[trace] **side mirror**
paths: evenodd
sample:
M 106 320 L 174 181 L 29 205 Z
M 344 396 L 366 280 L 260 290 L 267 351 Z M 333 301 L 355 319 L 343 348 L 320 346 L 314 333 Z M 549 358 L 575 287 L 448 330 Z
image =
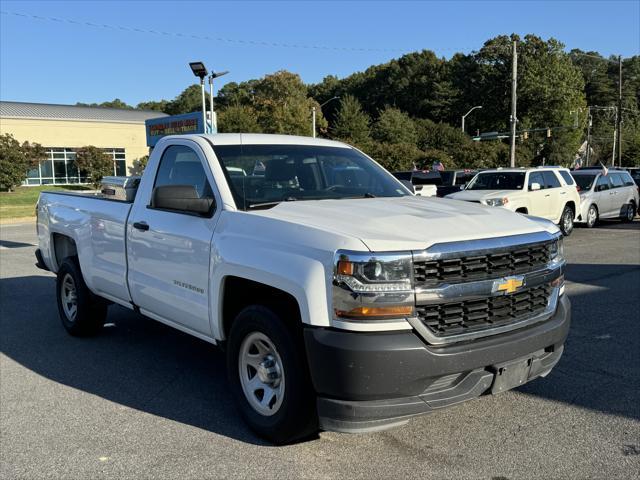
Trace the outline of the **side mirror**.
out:
M 541 189 L 541 185 L 539 183 L 535 182 L 530 185 L 530 190 L 533 191 L 537 191 Z
M 415 194 L 415 188 L 411 181 L 407 180 L 400 180 L 400 181 L 411 193 Z
M 598 192 L 602 191 L 606 189 L 606 185 L 601 184 L 596 186 L 596 191 Z
M 194 186 L 192 185 L 167 185 L 154 188 L 151 203 L 152 208 L 172 210 L 176 211 L 193 213 L 204 216 L 210 215 L 214 206 L 214 199 L 209 197 L 200 198 Z

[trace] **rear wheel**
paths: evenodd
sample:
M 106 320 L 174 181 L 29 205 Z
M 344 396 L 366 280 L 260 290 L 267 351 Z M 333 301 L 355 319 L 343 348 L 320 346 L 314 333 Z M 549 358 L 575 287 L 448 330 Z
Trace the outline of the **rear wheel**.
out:
M 315 409 L 315 396 L 311 386 L 303 350 L 295 335 L 273 311 L 261 306 L 250 306 L 241 311 L 234 321 L 230 332 L 227 353 L 227 369 L 230 384 L 242 417 L 252 430 L 262 437 L 276 444 L 284 444 L 303 438 L 317 431 L 317 415 Z
M 574 213 L 572 208 L 568 205 L 566 205 L 563 210 L 561 217 L 560 224 L 559 226 L 564 236 L 569 236 L 573 230 L 574 224 L 573 219 L 574 221 Z
M 635 203 L 631 202 L 625 207 L 627 207 L 623 216 L 622 219 L 623 222 L 632 222 L 635 216 L 636 212 Z
M 587 214 L 586 222 L 586 226 L 589 228 L 593 228 L 596 224 L 598 220 L 598 210 L 596 206 L 597 205 L 592 204 L 589 208 Z
M 76 258 L 69 257 L 63 261 L 57 273 L 57 299 L 59 315 L 63 325 L 67 332 L 75 336 L 84 336 L 96 334 L 104 324 L 107 312 L 107 306 L 106 302 L 93 294 L 86 285 Z

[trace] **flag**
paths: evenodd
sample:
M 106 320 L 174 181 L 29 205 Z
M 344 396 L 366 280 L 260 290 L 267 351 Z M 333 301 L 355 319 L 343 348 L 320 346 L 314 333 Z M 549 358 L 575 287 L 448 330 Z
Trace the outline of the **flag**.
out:
M 606 166 L 600 162 L 600 164 L 602 167 L 602 175 L 607 176 L 608 174 L 608 170 Z

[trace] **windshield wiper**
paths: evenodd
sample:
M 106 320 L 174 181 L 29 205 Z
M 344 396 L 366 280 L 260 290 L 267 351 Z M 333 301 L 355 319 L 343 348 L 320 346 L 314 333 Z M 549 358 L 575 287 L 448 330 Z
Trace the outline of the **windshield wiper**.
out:
M 293 201 L 297 201 L 297 197 L 290 197 L 292 196 L 285 198 L 284 200 L 278 201 L 265 202 L 252 204 L 248 206 L 248 209 L 264 208 L 268 208 L 268 207 L 277 205 L 283 201 L 288 202 Z

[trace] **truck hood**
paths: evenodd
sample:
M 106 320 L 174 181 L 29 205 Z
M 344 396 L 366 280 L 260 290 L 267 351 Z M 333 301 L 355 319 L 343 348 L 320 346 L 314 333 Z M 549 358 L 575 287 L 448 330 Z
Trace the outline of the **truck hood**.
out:
M 491 198 L 502 198 L 516 195 L 521 193 L 521 190 L 465 190 L 453 193 L 446 196 L 446 198 L 467 201 L 475 201 L 477 202 Z
M 552 233 L 558 230 L 551 222 L 542 221 L 506 210 L 447 199 L 406 196 L 407 197 L 283 202 L 268 210 L 257 211 L 253 214 L 272 218 L 359 239 L 372 251 L 393 251 L 425 249 L 436 243 L 498 237 L 537 232 L 545 230 Z

